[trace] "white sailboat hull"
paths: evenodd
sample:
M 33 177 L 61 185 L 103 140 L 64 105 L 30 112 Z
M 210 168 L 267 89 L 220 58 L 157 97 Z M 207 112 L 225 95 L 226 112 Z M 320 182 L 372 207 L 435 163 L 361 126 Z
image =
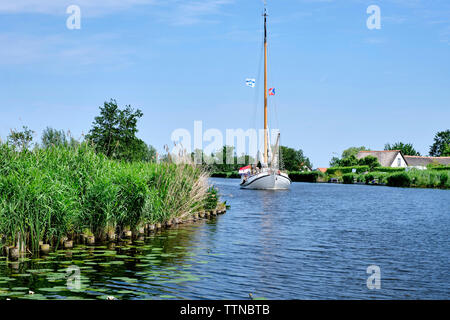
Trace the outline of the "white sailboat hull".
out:
M 286 173 L 275 173 L 263 172 L 258 174 L 251 176 L 246 180 L 242 180 L 240 187 L 243 189 L 268 190 L 281 190 L 290 188 L 291 181 Z

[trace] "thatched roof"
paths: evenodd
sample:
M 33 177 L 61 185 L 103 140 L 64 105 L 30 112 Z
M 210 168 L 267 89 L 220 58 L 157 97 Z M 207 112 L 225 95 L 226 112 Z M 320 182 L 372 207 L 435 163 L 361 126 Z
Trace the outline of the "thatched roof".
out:
M 426 166 L 429 164 L 434 163 L 438 163 L 444 165 L 450 165 L 450 157 L 433 157 L 413 156 L 404 156 L 405 159 L 409 167 L 410 166 Z
M 359 151 L 355 158 L 359 159 L 364 158 L 368 156 L 373 156 L 377 158 L 379 163 L 384 167 L 390 167 L 400 151 L 401 150 L 387 150 L 385 151 Z

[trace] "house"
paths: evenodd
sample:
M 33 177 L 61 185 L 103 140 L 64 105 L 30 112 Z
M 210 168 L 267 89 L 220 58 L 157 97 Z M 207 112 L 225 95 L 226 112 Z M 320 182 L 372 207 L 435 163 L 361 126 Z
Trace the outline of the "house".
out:
M 408 166 L 407 162 L 405 158 L 400 150 L 386 150 L 384 151 L 359 151 L 356 157 L 358 160 L 364 158 L 368 156 L 372 156 L 377 158 L 379 163 L 384 167 L 406 167 Z
M 420 169 L 426 169 L 428 164 L 433 164 L 450 165 L 450 157 L 434 157 L 414 156 L 404 156 L 405 159 L 408 165 L 408 167 L 412 167 Z

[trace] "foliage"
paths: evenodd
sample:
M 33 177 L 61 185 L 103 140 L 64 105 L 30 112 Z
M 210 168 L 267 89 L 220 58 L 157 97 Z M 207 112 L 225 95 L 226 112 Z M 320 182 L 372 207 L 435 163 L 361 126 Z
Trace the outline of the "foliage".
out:
M 0 147 L 0 234 L 5 235 L 9 244 L 16 243 L 18 233 L 23 236 L 28 246 L 37 250 L 40 241 L 47 243 L 58 243 L 61 237 L 71 237 L 88 229 L 97 237 L 102 237 L 108 229 L 121 230 L 127 227 L 133 230 L 146 223 L 163 222 L 174 217 L 183 217 L 203 208 L 208 189 L 207 174 L 199 168 L 191 165 L 159 164 L 120 162 L 108 159 L 105 155 L 96 153 L 94 149 L 87 144 L 82 144 L 78 147 L 60 146 L 44 149 L 35 149 L 29 152 L 18 152 L 8 145 L 3 143 Z
M 100 106 L 100 115 L 96 117 L 92 128 L 86 138 L 86 140 L 93 144 L 97 152 L 105 154 L 109 158 L 130 161 L 149 161 L 154 155 L 154 149 L 149 147 L 141 140 L 136 137 L 137 130 L 137 121 L 144 115 L 140 109 L 134 110 L 131 106 L 127 106 L 121 111 L 115 100 L 111 99 L 110 102 L 105 102 L 102 108 Z
M 389 186 L 398 187 L 410 187 L 411 183 L 411 177 L 406 173 L 397 173 L 390 175 L 387 179 L 387 183 Z
M 370 155 L 368 156 L 367 156 L 358 160 L 358 165 L 363 166 L 368 166 L 370 171 L 376 170 L 374 169 L 381 166 L 381 165 L 376 157 Z
M 312 164 L 309 158 L 304 155 L 303 150 L 300 149 L 298 150 L 284 146 L 280 147 L 281 160 L 283 164 L 283 168 L 288 171 L 297 171 L 312 170 Z
M 12 130 L 7 138 L 7 142 L 12 146 L 13 146 L 15 150 L 22 152 L 29 149 L 32 145 L 33 138 L 34 132 L 24 125 L 22 131 L 14 130 Z
M 328 168 L 326 173 L 330 175 L 332 175 L 339 171 L 342 174 L 352 173 L 353 169 L 356 169 L 356 173 L 361 173 L 369 171 L 369 166 L 353 166 L 351 167 L 340 167 Z
M 445 156 L 450 156 L 450 131 L 448 128 L 446 131 L 442 131 L 437 133 L 434 138 L 434 142 L 432 146 L 430 146 L 430 148 L 429 155 L 438 157 Z
M 204 209 L 207 210 L 212 210 L 216 208 L 218 204 L 218 190 L 213 186 L 212 186 L 208 189 L 206 198 L 204 202 Z
M 358 160 L 356 157 L 359 151 L 364 151 L 368 150 L 366 147 L 362 146 L 360 147 L 351 147 L 347 149 L 345 149 L 342 153 L 341 158 L 335 157 L 332 158 L 330 162 L 330 167 L 346 167 L 360 165 L 366 165 L 365 161 L 361 162 L 362 159 Z
M 322 172 L 318 171 L 313 171 L 309 172 L 290 172 L 289 175 L 290 179 L 294 182 L 317 182 L 318 178 L 325 175 Z
M 383 167 L 379 166 L 381 167 L 376 167 L 371 170 L 374 172 L 384 172 L 389 173 L 400 172 L 404 172 L 405 170 L 405 168 L 403 167 Z
M 352 155 L 356 157 L 357 153 L 361 151 L 365 151 L 369 150 L 365 147 L 363 146 L 359 147 L 351 147 L 347 149 L 345 149 L 342 153 L 341 158 L 343 159 L 351 157 Z
M 384 150 L 400 150 L 403 154 L 404 155 L 416 156 L 420 156 L 420 153 L 416 151 L 411 143 L 408 143 L 398 142 L 391 145 L 390 143 L 385 144 Z
M 355 175 L 352 173 L 347 173 L 349 174 L 344 174 L 342 177 L 344 185 L 345 184 L 353 184 L 354 182 Z

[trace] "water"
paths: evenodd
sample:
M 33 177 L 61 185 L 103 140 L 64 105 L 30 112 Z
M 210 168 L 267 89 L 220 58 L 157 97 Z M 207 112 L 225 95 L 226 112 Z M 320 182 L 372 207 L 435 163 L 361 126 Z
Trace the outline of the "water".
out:
M 211 179 L 231 208 L 226 214 L 215 219 L 167 230 L 136 243 L 112 247 L 106 245 L 94 247 L 79 246 L 72 250 L 61 250 L 39 259 L 30 257 L 20 263 L 0 259 L 0 298 L 57 299 L 105 299 L 108 295 L 121 299 L 248 299 L 250 292 L 256 298 L 282 299 L 449 299 L 450 251 L 450 191 L 425 189 L 408 189 L 354 185 L 314 184 L 294 183 L 290 191 L 254 191 L 237 189 L 238 180 Z M 365 282 L 369 276 L 366 272 L 368 265 L 378 265 L 381 270 L 381 289 L 369 290 Z M 76 273 L 67 272 L 69 266 L 79 268 L 80 287 L 77 291 L 76 282 L 67 281 L 69 277 L 75 279 Z

